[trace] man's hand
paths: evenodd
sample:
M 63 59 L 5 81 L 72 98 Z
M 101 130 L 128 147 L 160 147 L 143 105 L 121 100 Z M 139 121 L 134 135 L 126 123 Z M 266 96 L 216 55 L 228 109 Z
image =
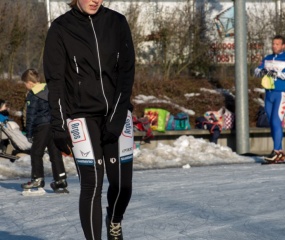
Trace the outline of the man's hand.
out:
M 71 150 L 73 146 L 69 133 L 66 131 L 54 131 L 53 134 L 53 139 L 56 146 L 60 151 L 65 153 L 65 154 L 69 155 L 71 154 Z
M 268 73 L 267 69 L 261 69 L 260 73 L 261 77 L 262 77 Z
M 264 69 L 256 68 L 254 74 L 256 77 L 261 77 L 261 78 L 269 72 L 267 70 L 263 68 Z
M 268 71 L 267 76 L 271 77 L 275 79 L 277 75 L 277 72 L 273 70 L 269 70 L 271 71 Z

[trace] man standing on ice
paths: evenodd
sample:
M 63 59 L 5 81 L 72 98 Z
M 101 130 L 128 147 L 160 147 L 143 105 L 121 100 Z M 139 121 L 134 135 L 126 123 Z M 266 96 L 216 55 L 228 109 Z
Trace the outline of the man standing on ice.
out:
M 285 41 L 284 36 L 278 35 L 273 38 L 272 43 L 272 49 L 273 53 L 264 57 L 261 63 L 255 70 L 255 76 L 260 77 L 264 77 L 269 82 L 263 85 L 265 89 L 265 111 L 269 120 L 274 147 L 270 155 L 264 159 L 273 163 L 275 162 L 284 161 L 285 157 L 284 151 L 282 149 L 283 130 L 282 123 L 285 111 L 285 54 L 284 50 L 285 46 Z

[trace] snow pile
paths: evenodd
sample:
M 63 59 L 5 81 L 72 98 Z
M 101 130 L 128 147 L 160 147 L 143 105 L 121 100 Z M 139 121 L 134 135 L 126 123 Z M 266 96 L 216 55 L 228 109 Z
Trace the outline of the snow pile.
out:
M 191 136 L 181 136 L 171 145 L 165 145 L 160 143 L 157 148 L 153 150 L 143 149 L 144 150 L 135 149 L 134 154 L 135 157 L 134 162 L 134 168 L 137 169 L 168 168 L 169 167 L 186 167 L 187 165 L 194 166 L 198 166 L 218 164 L 248 163 L 252 163 L 260 160 L 259 158 L 247 157 L 241 156 L 232 151 L 229 147 L 222 146 L 212 143 L 210 143 L 202 139 L 198 139 Z

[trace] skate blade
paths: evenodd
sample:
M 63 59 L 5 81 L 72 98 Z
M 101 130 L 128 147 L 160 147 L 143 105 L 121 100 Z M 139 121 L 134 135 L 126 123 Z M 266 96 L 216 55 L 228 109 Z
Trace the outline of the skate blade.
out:
M 263 165 L 277 164 L 284 164 L 285 162 L 285 161 L 267 161 L 260 163 Z
M 69 190 L 67 189 L 54 189 L 54 193 L 59 194 L 69 194 Z
M 262 162 L 261 165 L 267 165 L 274 164 L 274 162 L 264 161 L 266 162 Z
M 273 158 L 270 158 L 264 157 L 264 160 L 269 162 L 273 162 L 277 161 L 277 158 L 271 159 Z
M 36 190 L 35 188 L 34 190 L 30 189 L 26 189 L 22 191 L 22 195 L 25 196 L 41 196 L 45 194 L 46 192 L 43 188 L 39 188 Z

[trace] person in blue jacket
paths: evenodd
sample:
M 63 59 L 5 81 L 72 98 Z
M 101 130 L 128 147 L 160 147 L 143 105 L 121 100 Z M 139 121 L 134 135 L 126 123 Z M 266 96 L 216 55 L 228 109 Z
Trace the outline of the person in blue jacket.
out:
M 0 99 L 0 123 L 4 123 L 9 120 L 9 110 L 8 112 L 9 107 L 7 101 Z M 0 129 L 0 152 L 6 152 L 7 147 L 9 143 L 8 138 Z
M 282 123 L 285 111 L 285 51 L 284 53 L 285 45 L 285 38 L 280 35 L 276 35 L 272 41 L 272 49 L 273 53 L 268 55 L 263 58 L 261 63 L 255 70 L 255 77 L 263 77 L 266 75 L 274 80 L 274 86 L 270 89 L 265 89 L 265 110 L 270 124 L 271 134 L 273 141 L 273 149 L 270 155 L 265 158 L 266 160 L 276 162 L 280 161 L 284 161 L 285 157 L 284 152 L 282 148 L 283 130 Z
M 0 100 L 0 122 L 4 122 L 8 120 L 9 120 L 9 115 L 7 103 L 5 100 L 1 99 Z

